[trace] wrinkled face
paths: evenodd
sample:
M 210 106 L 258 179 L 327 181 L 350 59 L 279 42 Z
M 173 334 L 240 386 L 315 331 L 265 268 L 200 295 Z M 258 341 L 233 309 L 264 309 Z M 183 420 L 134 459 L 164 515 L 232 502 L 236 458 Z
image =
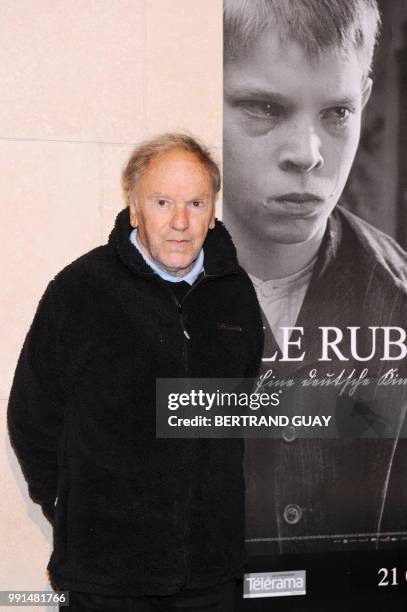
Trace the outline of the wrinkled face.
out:
M 315 59 L 308 59 L 303 49 L 295 42 L 284 43 L 269 31 L 265 31 L 246 53 L 226 63 L 224 74 L 225 108 L 224 113 L 224 183 L 226 224 L 231 217 L 249 234 L 287 244 L 301 243 L 323 233 L 327 218 L 338 201 L 347 180 L 359 141 L 362 108 L 370 93 L 371 81 L 364 76 L 363 65 L 353 48 L 346 57 L 333 48 Z
M 138 240 L 144 252 L 162 269 L 174 275 L 182 277 L 190 271 L 207 235 L 209 229 L 214 227 L 214 195 L 209 171 L 194 154 L 180 149 L 172 149 L 153 158 L 136 184 L 130 195 L 130 219 L 133 227 L 138 227 Z

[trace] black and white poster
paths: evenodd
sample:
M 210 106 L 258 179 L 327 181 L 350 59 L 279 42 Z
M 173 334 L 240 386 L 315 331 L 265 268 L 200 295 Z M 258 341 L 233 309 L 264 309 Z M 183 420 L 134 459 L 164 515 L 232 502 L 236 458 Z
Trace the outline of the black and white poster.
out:
M 241 264 L 251 276 L 264 315 L 265 347 L 261 374 L 264 386 L 283 389 L 300 381 L 305 387 L 295 411 L 333 414 L 337 431 L 333 439 L 322 439 L 318 434 L 305 438 L 293 427 L 284 429 L 280 440 L 246 439 L 245 463 L 248 548 L 251 572 L 306 570 L 309 587 L 306 599 L 297 597 L 267 603 L 261 594 L 253 595 L 252 609 L 312 609 L 311 600 L 327 588 L 331 598 L 345 594 L 351 602 L 367 593 L 402 592 L 407 568 L 407 446 L 406 433 L 407 381 L 407 279 L 406 158 L 407 6 L 402 1 L 381 1 L 378 8 L 368 0 L 351 2 L 224 0 L 224 220 L 235 241 Z

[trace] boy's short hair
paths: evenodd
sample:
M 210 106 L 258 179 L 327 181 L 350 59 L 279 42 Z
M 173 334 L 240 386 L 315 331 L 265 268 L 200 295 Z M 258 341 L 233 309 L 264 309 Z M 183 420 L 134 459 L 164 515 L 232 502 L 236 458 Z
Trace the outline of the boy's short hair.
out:
M 225 59 L 233 59 L 247 49 L 264 30 L 275 27 L 283 41 L 294 40 L 302 46 L 310 58 L 316 57 L 330 48 L 338 48 L 345 54 L 352 47 L 359 51 L 365 66 L 366 75 L 370 72 L 374 49 L 380 24 L 380 14 L 376 0 L 224 0 L 224 25 Z

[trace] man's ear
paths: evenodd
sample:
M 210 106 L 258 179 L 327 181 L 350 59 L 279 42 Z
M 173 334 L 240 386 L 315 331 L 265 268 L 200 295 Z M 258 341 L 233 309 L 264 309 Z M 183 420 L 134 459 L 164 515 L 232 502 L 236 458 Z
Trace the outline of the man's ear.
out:
M 369 99 L 371 94 L 373 83 L 372 79 L 370 77 L 366 77 L 362 85 L 362 110 L 363 110 Z
M 131 196 L 131 192 L 130 194 L 129 192 L 128 197 L 130 216 L 130 223 L 133 228 L 137 228 L 138 226 L 138 222 L 137 203 L 136 198 Z

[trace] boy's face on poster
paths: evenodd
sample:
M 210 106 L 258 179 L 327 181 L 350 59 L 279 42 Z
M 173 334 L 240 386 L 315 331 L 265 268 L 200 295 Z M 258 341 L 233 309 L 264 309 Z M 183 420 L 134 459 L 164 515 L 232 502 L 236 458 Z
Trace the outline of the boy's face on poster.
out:
M 369 96 L 372 81 L 364 76 L 365 70 L 357 52 L 352 49 L 345 55 L 335 48 L 311 59 L 307 57 L 304 49 L 294 41 L 284 42 L 266 30 L 242 55 L 226 61 L 224 75 L 225 106 L 224 121 L 224 181 L 226 205 L 230 216 L 247 231 L 265 239 L 287 244 L 299 244 L 323 233 L 329 215 L 337 203 L 347 180 L 359 141 L 362 109 Z

